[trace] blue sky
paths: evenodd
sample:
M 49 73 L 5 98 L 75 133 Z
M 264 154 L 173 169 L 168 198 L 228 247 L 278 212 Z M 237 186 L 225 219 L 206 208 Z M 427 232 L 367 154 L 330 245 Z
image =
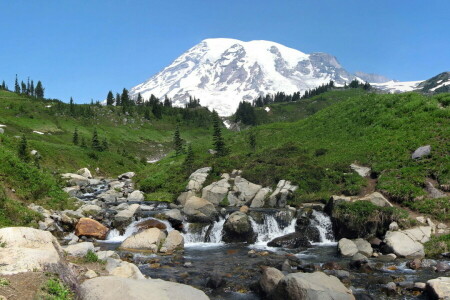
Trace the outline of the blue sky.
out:
M 314 52 L 326 52 L 334 55 L 347 70 L 378 73 L 401 81 L 426 79 L 444 71 L 450 71 L 450 0 L 375 0 L 340 0 L 275 1 L 255 0 L 172 1 L 108 0 L 82 1 L 54 0 L 16 1 L 0 0 L 0 80 L 5 79 L 11 89 L 16 72 L 21 80 L 29 76 L 36 80 L 41 79 L 46 89 L 46 96 L 68 101 L 70 95 L 79 103 L 104 99 L 109 89 L 117 91 L 124 87 L 129 88 L 151 77 L 185 51 L 205 38 L 223 37 L 244 40 L 271 40 L 307 53 Z

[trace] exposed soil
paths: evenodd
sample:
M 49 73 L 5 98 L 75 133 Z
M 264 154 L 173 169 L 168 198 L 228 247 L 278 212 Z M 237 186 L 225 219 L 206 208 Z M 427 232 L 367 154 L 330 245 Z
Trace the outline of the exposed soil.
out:
M 37 299 L 37 295 L 42 292 L 42 288 L 46 282 L 50 277 L 42 272 L 29 272 L 25 273 L 21 273 L 13 275 L 4 275 L 0 277 L 0 279 L 5 279 L 10 283 L 6 285 L 0 285 L 0 296 L 4 296 L 9 300 L 30 300 Z

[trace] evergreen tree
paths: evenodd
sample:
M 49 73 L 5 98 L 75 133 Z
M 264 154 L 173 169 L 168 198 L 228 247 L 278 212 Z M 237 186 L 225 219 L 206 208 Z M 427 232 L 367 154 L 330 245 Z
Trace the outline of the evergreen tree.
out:
M 107 151 L 109 149 L 109 145 L 106 138 L 104 138 L 102 142 L 102 149 L 103 151 Z
M 116 93 L 116 106 L 121 106 L 122 105 L 121 102 L 121 98 L 119 93 Z
M 26 93 L 28 95 L 30 95 L 30 81 L 28 76 L 27 80 Z
M 26 85 L 22 80 L 21 82 L 21 92 L 22 94 L 26 94 L 27 93 L 27 89 Z
M 28 162 L 30 157 L 29 154 L 28 149 L 27 140 L 24 134 L 23 133 L 21 140 L 19 144 L 18 151 L 18 155 L 23 161 Z
M 150 120 L 151 119 L 150 114 L 150 108 L 146 107 L 144 111 L 144 117 L 146 120 Z
M 44 98 L 44 90 L 45 90 L 42 85 L 41 81 L 38 81 L 38 82 L 35 88 L 35 94 L 37 98 Z
M 185 170 L 188 175 L 192 173 L 193 169 L 194 159 L 194 155 L 193 150 L 191 144 L 188 145 L 187 153 L 183 166 Z
M 181 154 L 183 149 L 182 148 L 182 140 L 180 136 L 179 124 L 177 124 L 174 134 L 173 141 L 174 147 L 175 153 L 176 151 L 176 156 L 180 155 Z
M 152 108 L 152 112 L 154 116 L 158 119 L 161 119 L 162 117 L 162 111 L 161 104 L 159 103 L 155 103 Z
M 96 151 L 102 151 L 102 147 L 99 140 L 96 128 L 94 128 L 94 130 L 92 140 L 92 149 Z
M 34 97 L 35 95 L 35 89 L 33 80 L 31 80 L 30 89 L 30 95 Z
M 255 151 L 256 147 L 256 136 L 254 131 L 250 131 L 249 136 L 249 144 L 252 151 Z
M 355 79 L 354 80 L 353 79 L 349 85 L 350 88 L 358 88 L 359 86 L 359 81 Z
M 167 96 L 166 94 L 164 101 L 164 107 L 172 107 L 172 104 L 170 100 Z
M 78 130 L 76 127 L 73 134 L 73 138 L 72 140 L 74 145 L 78 145 L 79 143 L 79 139 Z
M 18 81 L 17 75 L 16 73 L 15 84 L 15 93 L 20 93 L 20 87 Z
M 0 89 L 5 90 L 7 90 L 7 87 L 5 82 L 3 79 Z
M 128 92 L 128 90 L 124 88 L 122 92 L 121 97 L 120 96 L 122 106 L 128 106 L 130 104 L 130 100 Z
M 220 123 L 221 123 L 220 119 L 216 111 L 214 109 L 213 114 L 213 143 L 214 149 L 217 153 L 218 156 L 224 156 L 228 154 L 228 149 L 227 149 L 223 138 L 222 135 Z
M 256 125 L 256 115 L 253 107 L 250 102 L 243 101 L 241 102 L 240 102 L 237 110 L 235 114 L 235 120 L 236 122 L 241 121 L 243 124 L 248 125 Z
M 113 95 L 112 91 L 109 91 L 107 95 L 106 105 L 107 104 L 109 106 L 113 105 L 115 100 Z
M 138 93 L 138 96 L 136 100 L 136 104 L 138 105 L 142 105 L 143 103 L 143 99 L 140 93 Z
M 71 96 L 69 103 L 69 112 L 71 116 L 75 116 L 75 107 L 74 102 L 72 97 Z

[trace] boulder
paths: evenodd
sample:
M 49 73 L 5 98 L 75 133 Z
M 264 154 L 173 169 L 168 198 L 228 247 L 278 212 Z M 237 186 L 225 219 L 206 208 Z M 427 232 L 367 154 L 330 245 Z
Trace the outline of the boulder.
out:
M 93 178 L 92 177 L 91 172 L 86 168 L 82 168 L 77 171 L 77 174 L 89 179 Z
M 218 214 L 213 204 L 205 199 L 194 196 L 186 201 L 183 211 L 185 214 L 188 221 L 193 223 L 197 222 L 202 223 L 212 223 L 216 218 Z
M 89 270 L 83 275 L 88 279 L 90 279 L 98 277 L 98 275 L 95 271 L 91 270 Z
M 254 233 L 250 219 L 248 215 L 240 211 L 236 211 L 230 215 L 224 224 L 223 231 L 223 241 L 228 243 L 239 242 L 244 242 L 253 243 L 256 239 L 256 234 Z
M 121 249 L 132 250 L 150 250 L 154 252 L 157 252 L 166 236 L 165 233 L 157 228 L 150 228 L 131 236 L 124 240 L 120 247 Z
M 184 219 L 179 209 L 172 209 L 165 212 L 164 213 L 164 214 L 173 227 L 177 227 L 173 224 L 178 225 L 182 223 Z
M 384 242 L 388 245 L 397 256 L 409 258 L 423 258 L 425 254 L 424 253 L 424 246 L 421 244 L 428 241 L 431 234 L 431 227 L 419 226 L 421 227 L 412 228 L 407 230 L 401 231 L 387 231 Z
M 166 239 L 165 239 L 160 251 L 161 252 L 165 253 L 166 252 L 171 252 L 175 250 L 183 248 L 184 244 L 184 238 L 179 231 L 175 230 L 171 230 L 168 234 Z
M 109 258 L 118 259 L 119 261 L 120 257 L 115 251 L 109 250 L 105 250 L 107 251 L 100 251 L 96 253 L 98 258 L 105 261 Z
M 219 205 L 222 201 L 227 195 L 230 188 L 231 187 L 227 179 L 222 179 L 207 186 L 202 189 L 202 198 L 214 204 L 215 205 Z
M 135 173 L 133 172 L 127 172 L 125 173 L 124 173 L 118 176 L 118 180 L 124 180 L 133 178 L 135 175 Z
M 270 247 L 279 247 L 291 249 L 304 248 L 312 246 L 308 239 L 303 233 L 299 232 L 294 232 L 274 239 L 267 244 Z
M 434 186 L 431 182 L 427 182 L 426 185 L 426 189 L 428 193 L 429 198 L 435 199 L 447 197 L 447 195 L 443 192 L 436 188 Z
M 78 186 L 74 186 L 70 187 L 67 187 L 63 188 L 63 191 L 67 193 L 70 197 L 77 197 L 82 196 L 82 192 L 80 191 L 80 187 Z
M 0 248 L 0 275 L 14 274 L 24 272 L 41 271 L 50 266 L 60 263 L 63 252 L 55 237 L 50 232 L 24 227 L 9 227 L 0 229 L 0 241 L 3 245 Z
M 429 145 L 425 145 L 427 146 L 422 146 L 416 149 L 413 153 L 411 157 L 413 158 L 411 159 L 419 159 L 423 157 L 429 156 L 431 153 L 431 146 Z
M 368 195 L 362 198 L 355 199 L 355 201 L 369 201 L 373 204 L 380 207 L 393 207 L 393 206 L 382 194 L 378 192 L 374 192 L 374 193 Z
M 5 131 L 3 127 L 2 129 L 0 126 L 0 134 L 4 134 Z
M 371 173 L 371 169 L 367 167 L 362 166 L 355 164 L 351 164 L 350 167 L 353 170 L 359 175 L 362 177 L 368 177 Z
M 67 180 L 68 184 L 72 186 L 81 186 L 81 187 L 89 185 L 89 179 L 83 176 L 76 174 L 70 173 L 66 173 L 61 175 L 63 179 Z
M 125 182 L 119 181 L 111 181 L 110 183 L 109 181 L 108 187 L 112 190 L 120 190 L 125 186 Z
M 270 295 L 275 288 L 278 284 L 280 280 L 284 277 L 283 273 L 277 269 L 272 267 L 268 267 L 263 270 L 263 272 L 261 278 L 259 282 L 262 290 L 266 295 Z
M 367 257 L 371 257 L 373 253 L 373 250 L 371 244 L 367 241 L 363 239 L 359 238 L 354 240 L 353 241 L 357 248 L 358 249 L 358 253 L 360 253 L 366 256 Z
M 274 300 L 299 300 L 303 299 L 312 300 L 354 300 L 355 298 L 350 290 L 345 287 L 336 277 L 320 272 L 315 272 L 313 273 L 293 273 L 289 274 L 280 280 L 272 295 Z
M 268 188 L 261 188 L 256 194 L 253 199 L 250 206 L 252 208 L 259 208 L 264 207 L 269 194 L 272 193 L 272 189 Z
M 119 211 L 114 217 L 114 227 L 118 228 L 122 228 L 129 225 L 133 220 L 135 215 L 139 210 L 140 205 L 138 204 L 131 204 L 127 209 Z
M 79 243 L 71 245 L 70 245 L 64 248 L 64 250 L 68 255 L 78 257 L 83 257 L 90 251 L 94 252 L 94 244 L 91 242 L 81 242 L 83 243 Z
M 143 275 L 139 269 L 135 264 L 124 261 L 123 261 L 119 259 L 108 258 L 106 261 L 106 265 L 105 269 L 107 270 L 110 275 L 124 278 L 139 279 L 145 279 L 144 275 Z
M 202 186 L 209 174 L 212 168 L 210 167 L 205 167 L 195 171 L 195 172 L 190 175 L 188 185 L 187 183 L 186 189 L 187 191 L 200 192 L 202 188 Z
M 136 279 L 124 278 L 113 276 L 99 277 L 85 281 L 80 287 L 80 295 L 82 300 L 140 300 L 144 299 L 149 300 L 171 300 L 175 299 L 180 300 L 207 300 L 209 299 L 204 292 L 187 285 L 166 281 L 159 279 Z
M 166 225 L 162 222 L 156 219 L 147 219 L 149 220 L 140 221 L 140 222 L 136 224 L 136 228 L 140 231 L 147 229 L 153 228 L 157 228 L 161 230 L 165 230 L 167 229 Z
M 115 203 L 121 196 L 122 198 L 122 194 L 118 192 L 113 189 L 111 189 L 97 196 L 97 198 L 101 200 L 102 201 L 109 203 Z
M 441 277 L 427 281 L 427 289 L 433 298 L 431 299 L 439 299 L 446 300 L 450 299 L 450 277 Z
M 252 183 L 245 179 L 240 176 L 236 176 L 234 183 L 233 191 L 235 195 L 238 199 L 238 203 L 236 203 L 236 206 L 248 205 L 252 202 L 251 201 L 260 190 L 261 190 L 262 186 Z
M 339 240 L 338 245 L 338 249 L 340 253 L 342 256 L 351 257 L 358 253 L 358 248 L 356 244 L 351 240 L 344 238 L 343 238 Z
M 86 204 L 82 206 L 77 210 L 85 216 L 95 216 L 99 214 L 102 210 L 102 208 L 97 205 L 87 204 Z
M 190 197 L 195 196 L 196 196 L 196 193 L 193 191 L 185 191 L 187 192 L 182 192 L 178 198 L 177 199 L 177 203 L 183 206 L 184 206 L 186 202 Z
M 144 193 L 138 190 L 136 190 L 134 191 L 128 195 L 127 200 L 129 202 L 135 202 L 133 201 L 140 202 L 145 200 L 145 198 Z
M 287 201 L 293 194 L 298 188 L 298 186 L 292 185 L 290 181 L 282 180 L 280 180 L 274 192 L 270 195 L 268 203 L 270 207 L 279 207 L 284 208 L 287 203 Z
M 92 219 L 88 218 L 81 218 L 78 222 L 75 228 L 75 235 L 80 236 L 93 237 L 97 239 L 103 240 L 106 239 L 109 229 L 105 226 L 98 222 Z

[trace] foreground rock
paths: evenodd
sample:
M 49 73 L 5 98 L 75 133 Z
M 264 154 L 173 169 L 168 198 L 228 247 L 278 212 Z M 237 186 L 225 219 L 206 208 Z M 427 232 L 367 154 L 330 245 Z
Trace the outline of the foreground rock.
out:
M 237 242 L 245 242 L 252 243 L 256 240 L 256 236 L 254 232 L 248 215 L 240 211 L 238 211 L 231 214 L 224 224 L 223 231 L 223 241 L 228 243 Z
M 385 242 L 393 251 L 397 256 L 409 258 L 423 258 L 425 255 L 423 243 L 427 242 L 431 235 L 431 227 L 427 226 L 419 226 L 421 227 L 412 228 L 407 230 L 399 231 L 387 231 L 385 238 Z
M 278 207 L 282 208 L 286 206 L 287 202 L 289 199 L 298 188 L 298 186 L 292 185 L 290 181 L 282 180 L 280 180 L 275 190 L 270 196 L 268 202 L 269 206 L 272 207 Z
M 211 170 L 211 167 L 207 167 L 196 170 L 193 174 L 190 175 L 188 185 L 186 186 L 186 190 L 189 191 L 197 192 L 201 191 L 203 183 L 204 183 L 208 175 Z
M 274 239 L 268 243 L 269 248 L 270 247 L 279 247 L 291 249 L 304 248 L 310 247 L 311 245 L 308 238 L 302 233 L 300 232 L 294 232 Z
M 168 234 L 166 239 L 165 239 L 163 244 L 160 250 L 160 252 L 164 253 L 168 252 L 172 252 L 178 249 L 182 249 L 184 246 L 184 238 L 179 231 L 175 230 L 171 230 Z
M 340 253 L 342 256 L 351 257 L 357 253 L 358 253 L 358 248 L 356 244 L 351 240 L 344 238 L 338 241 L 338 248 Z
M 24 272 L 41 271 L 52 265 L 60 263 L 63 252 L 56 239 L 50 232 L 24 227 L 11 227 L 0 229 L 0 240 L 3 246 L 0 249 L 0 274 L 12 274 Z
M 268 267 L 263 270 L 263 272 L 262 276 L 259 282 L 262 290 L 266 295 L 270 295 L 274 289 L 275 289 L 279 282 L 284 276 L 282 272 L 275 268 L 272 267 Z
M 109 258 L 106 259 L 106 264 L 105 268 L 108 272 L 110 275 L 124 278 L 139 279 L 145 279 L 144 275 L 141 272 L 137 266 L 132 263 L 127 262 L 119 259 Z
M 149 250 L 153 252 L 157 252 L 160 249 L 162 241 L 166 238 L 166 234 L 157 228 L 151 228 L 143 231 L 127 238 L 121 245 L 120 248 L 128 250 Z
M 214 204 L 215 205 L 219 205 L 226 197 L 231 186 L 230 185 L 227 179 L 223 179 L 221 180 L 213 183 L 203 188 L 202 193 L 202 198 Z
M 441 277 L 427 281 L 427 289 L 430 294 L 431 294 L 433 300 L 434 299 L 441 299 L 446 300 L 450 299 L 450 277 Z
M 336 277 L 320 272 L 313 273 L 293 273 L 288 275 L 281 279 L 273 292 L 273 300 L 302 300 L 304 299 L 309 300 L 354 300 L 355 298 L 350 290 L 345 287 Z
M 422 146 L 416 149 L 414 152 L 411 157 L 413 159 L 419 159 L 423 157 L 429 156 L 431 153 L 431 146 L 429 145 L 425 145 L 427 146 Z
M 204 223 L 211 223 L 215 220 L 217 216 L 217 212 L 213 204 L 205 199 L 193 196 L 186 201 L 183 211 L 185 214 L 188 221 L 193 223 L 197 222 Z
M 64 250 L 68 255 L 78 257 L 83 257 L 90 251 L 94 252 L 94 246 L 92 242 L 81 242 L 83 243 L 79 243 L 72 245 L 67 246 Z
M 92 219 L 88 218 L 81 218 L 78 222 L 75 228 L 75 235 L 79 236 L 93 237 L 97 239 L 103 240 L 106 239 L 109 229 L 105 226 L 98 222 Z
M 99 277 L 85 281 L 80 288 L 81 298 L 85 300 L 140 300 L 144 299 L 149 300 L 193 300 L 205 300 L 209 299 L 203 292 L 190 286 L 156 279 L 143 279 L 139 280 L 112 276 L 106 277 Z

